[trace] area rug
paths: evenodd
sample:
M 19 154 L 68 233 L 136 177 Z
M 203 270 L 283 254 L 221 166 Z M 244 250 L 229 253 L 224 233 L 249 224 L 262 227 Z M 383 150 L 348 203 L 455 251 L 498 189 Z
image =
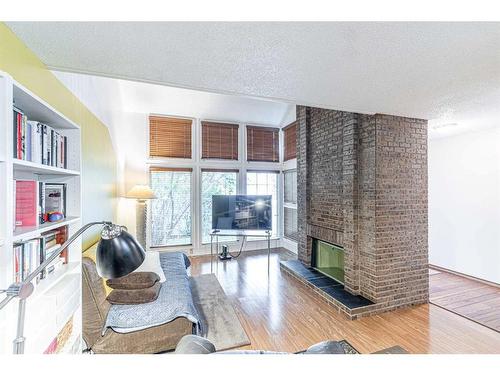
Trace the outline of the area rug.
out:
M 217 351 L 226 350 L 239 347 L 250 344 L 248 337 L 239 320 L 231 304 L 214 274 L 207 274 L 190 278 L 193 297 L 193 299 L 198 310 L 202 321 L 204 332 L 204 336 L 214 344 Z

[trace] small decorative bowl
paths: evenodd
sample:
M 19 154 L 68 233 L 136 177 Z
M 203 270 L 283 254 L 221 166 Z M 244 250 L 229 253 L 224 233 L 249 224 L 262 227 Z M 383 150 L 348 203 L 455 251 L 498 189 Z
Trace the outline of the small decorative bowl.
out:
M 49 212 L 48 215 L 48 221 L 51 222 L 55 222 L 60 221 L 64 219 L 64 215 L 60 212 Z

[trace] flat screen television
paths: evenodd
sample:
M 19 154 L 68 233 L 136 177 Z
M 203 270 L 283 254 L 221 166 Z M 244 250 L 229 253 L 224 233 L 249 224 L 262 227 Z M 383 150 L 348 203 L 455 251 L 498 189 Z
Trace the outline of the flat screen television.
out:
M 217 230 L 272 230 L 272 195 L 212 195 L 212 229 Z

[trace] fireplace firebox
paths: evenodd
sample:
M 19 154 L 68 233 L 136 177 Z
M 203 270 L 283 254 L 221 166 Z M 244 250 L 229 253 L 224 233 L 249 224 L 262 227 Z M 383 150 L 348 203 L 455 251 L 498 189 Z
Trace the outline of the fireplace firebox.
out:
M 344 284 L 344 250 L 342 247 L 316 239 L 313 239 L 312 245 L 313 247 L 311 263 L 312 267 L 326 276 L 332 278 L 340 283 Z

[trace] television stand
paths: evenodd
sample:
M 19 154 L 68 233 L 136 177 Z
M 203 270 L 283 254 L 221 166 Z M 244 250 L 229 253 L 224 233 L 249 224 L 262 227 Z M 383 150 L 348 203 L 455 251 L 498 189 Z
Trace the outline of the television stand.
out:
M 246 231 L 228 230 L 213 230 L 210 234 L 211 239 L 210 244 L 210 270 L 213 274 L 214 244 L 215 246 L 215 253 L 218 257 L 219 251 L 219 237 L 244 237 L 245 239 L 249 237 L 261 237 L 267 239 L 267 248 L 268 252 L 267 263 L 268 275 L 270 272 L 270 264 L 271 242 L 271 231 L 267 230 L 263 231 L 251 230 Z M 216 257 L 216 266 L 218 271 L 218 260 Z M 213 241 L 215 236 L 215 242 Z

